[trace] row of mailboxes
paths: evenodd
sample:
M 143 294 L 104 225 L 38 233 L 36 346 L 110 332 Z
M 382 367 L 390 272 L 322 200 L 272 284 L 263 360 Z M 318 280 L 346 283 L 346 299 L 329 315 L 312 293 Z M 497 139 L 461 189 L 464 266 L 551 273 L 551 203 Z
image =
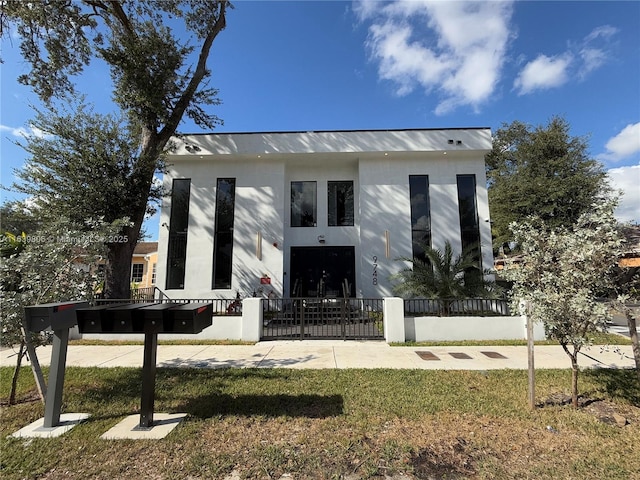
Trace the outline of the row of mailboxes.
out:
M 142 303 L 102 305 L 76 310 L 78 328 L 80 333 L 190 333 L 195 334 L 200 332 L 212 324 L 213 308 L 212 303 L 191 303 L 185 304 L 163 303 L 154 304 Z

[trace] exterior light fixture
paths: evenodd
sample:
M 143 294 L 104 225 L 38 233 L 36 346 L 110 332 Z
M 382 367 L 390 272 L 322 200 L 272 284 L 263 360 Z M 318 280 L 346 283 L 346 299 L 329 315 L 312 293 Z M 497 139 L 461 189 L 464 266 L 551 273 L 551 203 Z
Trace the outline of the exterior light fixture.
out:
M 262 236 L 261 232 L 257 232 L 256 239 L 256 256 L 258 260 L 262 260 Z
M 385 240 L 385 254 L 386 258 L 390 258 L 391 251 L 390 240 L 390 234 L 388 230 L 385 230 L 384 234 Z

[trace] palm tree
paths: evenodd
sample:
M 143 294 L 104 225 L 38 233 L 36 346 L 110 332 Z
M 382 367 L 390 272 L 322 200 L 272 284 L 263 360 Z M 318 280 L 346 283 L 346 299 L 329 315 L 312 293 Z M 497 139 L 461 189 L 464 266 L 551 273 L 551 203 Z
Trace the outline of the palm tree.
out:
M 494 298 L 499 297 L 501 292 L 494 282 L 484 279 L 490 270 L 480 270 L 478 259 L 478 246 L 466 247 L 455 259 L 451 244 L 447 240 L 443 252 L 423 243 L 424 258 L 418 258 L 398 257 L 399 261 L 410 262 L 413 266 L 408 266 L 391 277 L 400 282 L 394 286 L 393 291 L 405 299 L 413 297 L 450 300 L 444 303 L 444 314 L 448 315 L 452 300 L 475 298 Z

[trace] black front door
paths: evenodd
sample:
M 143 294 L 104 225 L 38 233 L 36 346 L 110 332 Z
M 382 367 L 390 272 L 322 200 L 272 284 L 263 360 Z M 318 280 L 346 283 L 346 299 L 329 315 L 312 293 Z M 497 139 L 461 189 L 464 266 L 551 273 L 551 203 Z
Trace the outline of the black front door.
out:
M 343 286 L 346 280 L 348 287 L 348 293 L 350 297 L 355 297 L 355 258 L 354 247 L 346 246 L 339 247 L 291 247 L 290 290 L 291 297 L 340 297 L 344 296 Z

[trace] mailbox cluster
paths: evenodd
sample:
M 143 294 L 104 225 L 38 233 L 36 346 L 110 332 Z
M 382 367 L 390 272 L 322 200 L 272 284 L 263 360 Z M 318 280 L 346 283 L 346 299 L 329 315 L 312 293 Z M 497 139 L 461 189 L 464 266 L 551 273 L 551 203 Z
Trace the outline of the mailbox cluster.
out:
M 177 304 L 170 303 L 158 304 L 133 303 L 129 304 L 103 305 L 76 310 L 79 333 L 199 333 L 212 324 L 213 304 L 201 303 Z
M 25 307 L 25 328 L 30 331 L 53 330 L 53 346 L 49 382 L 45 404 L 44 429 L 52 429 L 61 425 L 60 418 L 69 329 L 77 324 L 80 333 L 141 333 L 145 336 L 140 417 L 139 429 L 147 429 L 153 427 L 155 381 L 157 343 L 158 333 L 199 333 L 212 324 L 213 303 L 159 303 L 155 304 L 137 303 L 102 305 L 91 307 L 85 302 L 66 302 Z

